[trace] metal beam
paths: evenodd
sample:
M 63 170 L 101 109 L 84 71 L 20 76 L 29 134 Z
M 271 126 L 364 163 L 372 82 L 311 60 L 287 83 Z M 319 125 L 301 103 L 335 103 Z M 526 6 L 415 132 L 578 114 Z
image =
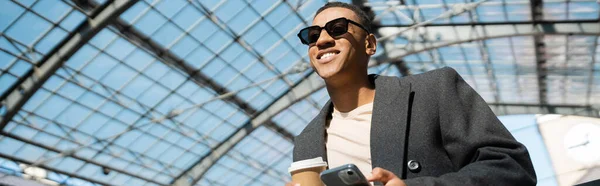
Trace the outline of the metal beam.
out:
M 548 69 L 546 63 L 546 59 L 545 55 L 546 47 L 543 39 L 543 35 L 534 35 L 533 39 L 535 50 L 535 55 L 537 75 L 538 87 L 538 97 L 539 103 L 543 105 L 548 104 L 547 89 L 547 79 Z M 543 13 L 542 15 L 543 7 L 543 2 L 540 0 L 530 0 L 530 5 L 531 19 L 534 24 L 539 24 L 538 22 L 543 19 Z M 548 107 L 550 109 L 554 109 L 554 107 Z M 549 112 L 555 112 L 554 110 L 550 110 Z
M 503 115 L 526 114 L 553 114 L 572 115 L 576 115 L 589 117 L 593 117 L 600 118 L 600 108 L 596 108 L 590 105 L 577 105 L 555 104 L 530 104 L 508 103 L 488 103 L 488 104 L 494 113 L 499 116 Z
M 400 73 L 401 76 L 408 76 L 413 74 L 411 73 L 409 68 L 404 61 L 400 61 L 398 62 L 394 62 L 393 65 L 397 68 Z
M 546 64 L 545 51 L 545 44 L 543 40 L 543 36 L 538 35 L 533 37 L 533 40 L 535 48 L 535 55 L 537 75 L 538 89 L 538 97 L 540 104 L 547 104 L 548 102 L 547 91 L 547 79 L 548 69 Z
M 0 121 L 0 131 L 2 131 L 7 124 L 36 91 L 81 47 L 97 34 L 101 30 L 118 17 L 123 12 L 136 3 L 138 1 L 122 0 L 117 1 L 112 1 L 101 11 L 94 17 L 91 17 L 86 21 L 81 24 L 47 55 L 41 60 L 38 66 L 35 66 L 23 76 L 16 86 L 10 88 L 10 92 L 2 102 L 2 106 L 6 111 Z
M 530 5 L 531 19 L 534 23 L 538 23 L 539 21 L 543 20 L 543 1 L 541 0 L 530 0 Z
M 597 81 L 596 83 L 594 76 L 598 70 L 600 70 L 595 68 L 595 64 L 598 63 L 600 64 L 598 57 L 598 55 L 593 55 L 595 54 L 594 52 L 598 50 L 598 46 L 600 42 L 597 41 L 600 40 L 600 37 L 597 36 L 594 40 L 594 43 L 591 52 L 592 57 L 589 68 L 590 72 L 588 78 L 588 86 L 587 84 L 588 89 L 586 93 L 586 103 L 591 105 L 592 101 L 592 92 L 594 85 L 598 83 Z

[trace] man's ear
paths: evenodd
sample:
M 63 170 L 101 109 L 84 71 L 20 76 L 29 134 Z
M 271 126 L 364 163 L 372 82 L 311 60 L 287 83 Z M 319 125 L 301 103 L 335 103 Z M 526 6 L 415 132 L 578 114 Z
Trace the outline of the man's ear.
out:
M 365 42 L 366 54 L 370 56 L 374 55 L 376 52 L 377 44 L 376 39 L 374 35 L 375 34 L 368 34 L 365 39 Z

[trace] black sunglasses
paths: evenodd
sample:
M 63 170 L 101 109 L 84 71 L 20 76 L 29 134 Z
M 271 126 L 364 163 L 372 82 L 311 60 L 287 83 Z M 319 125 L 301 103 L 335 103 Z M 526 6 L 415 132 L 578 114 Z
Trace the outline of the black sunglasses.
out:
M 301 30 L 298 34 L 298 36 L 303 44 L 308 45 L 314 43 L 319 39 L 322 29 L 325 29 L 328 34 L 332 37 L 337 37 L 344 34 L 348 32 L 348 24 L 351 23 L 359 27 L 364 30 L 368 33 L 371 33 L 365 27 L 358 23 L 343 17 L 342 18 L 338 18 L 330 21 L 326 23 L 324 27 L 317 26 L 313 26 L 307 27 Z

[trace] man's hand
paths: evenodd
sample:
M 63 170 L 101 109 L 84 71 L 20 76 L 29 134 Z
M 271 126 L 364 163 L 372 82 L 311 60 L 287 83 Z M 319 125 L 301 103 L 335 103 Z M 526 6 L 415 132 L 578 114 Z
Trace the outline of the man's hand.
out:
M 372 176 L 366 178 L 370 182 L 377 181 L 381 182 L 386 186 L 406 186 L 406 185 L 403 180 L 399 178 L 393 173 L 389 171 L 382 168 L 377 167 L 372 170 Z

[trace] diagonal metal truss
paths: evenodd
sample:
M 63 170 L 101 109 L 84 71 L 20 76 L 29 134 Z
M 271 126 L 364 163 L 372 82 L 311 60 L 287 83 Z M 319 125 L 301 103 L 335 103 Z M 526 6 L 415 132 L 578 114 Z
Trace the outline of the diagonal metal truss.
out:
M 42 59 L 39 66 L 34 66 L 26 75 L 22 77 L 15 87 L 11 87 L 10 93 L 2 102 L 2 106 L 6 108 L 6 112 L 0 121 L 0 130 L 2 130 L 12 118 L 35 92 L 44 84 L 46 80 L 55 73 L 57 69 L 61 67 L 67 59 L 71 57 L 77 50 L 85 44 L 101 30 L 118 17 L 123 12 L 135 4 L 135 1 L 115 1 L 106 6 L 98 15 L 80 25 L 62 42 L 47 55 Z

